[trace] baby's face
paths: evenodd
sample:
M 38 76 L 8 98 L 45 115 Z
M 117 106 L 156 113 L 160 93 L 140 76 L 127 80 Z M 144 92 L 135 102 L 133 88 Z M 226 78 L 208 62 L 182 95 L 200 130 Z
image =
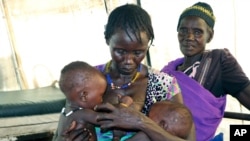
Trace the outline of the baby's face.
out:
M 190 121 L 186 115 L 188 113 L 183 109 L 181 109 L 169 110 L 172 105 L 168 103 L 164 103 L 166 104 L 161 104 L 153 105 L 150 110 L 149 114 L 149 118 L 150 118 L 154 121 L 160 126 L 168 132 L 179 137 L 183 138 L 187 138 L 188 135 L 192 125 L 192 124 L 188 122 Z M 185 121 L 186 120 L 188 121 Z
M 156 122 L 158 125 L 165 129 L 166 128 L 165 125 L 167 125 L 167 121 L 166 123 L 164 116 L 162 115 L 162 111 L 161 111 L 163 108 L 157 105 L 153 105 L 150 110 L 149 114 L 149 118 Z
M 67 96 L 70 100 L 72 104 L 85 108 L 91 108 L 91 109 L 98 104 L 100 104 L 102 101 L 102 97 L 106 89 L 106 81 L 104 77 L 100 77 L 99 75 L 92 75 L 90 78 L 86 79 L 86 75 L 83 72 L 79 71 L 74 71 L 74 74 L 76 75 L 71 75 L 74 77 L 70 80 L 73 81 L 73 85 L 72 88 L 67 95 Z
M 149 114 L 149 118 L 150 118 L 157 123 L 157 124 L 170 133 L 174 135 L 176 135 L 176 131 L 180 131 L 177 129 L 182 126 L 178 124 L 181 123 L 177 120 L 180 120 L 176 117 L 177 115 L 173 112 L 169 112 L 167 107 L 161 107 L 166 105 L 158 105 L 156 106 L 151 107 L 151 109 Z

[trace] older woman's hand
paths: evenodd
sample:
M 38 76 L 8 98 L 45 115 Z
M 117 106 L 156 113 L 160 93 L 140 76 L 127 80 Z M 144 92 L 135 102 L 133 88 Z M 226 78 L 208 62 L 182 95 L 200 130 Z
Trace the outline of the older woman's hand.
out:
M 100 122 L 100 127 L 103 129 L 107 129 L 115 127 L 118 128 L 134 130 L 138 130 L 139 125 L 140 125 L 146 116 L 140 112 L 134 109 L 127 107 L 116 107 L 109 103 L 103 103 L 105 104 L 98 105 L 95 107 L 95 111 L 100 111 L 100 115 L 99 113 L 97 117 L 97 122 Z M 109 122 L 104 122 L 106 121 L 111 121 Z

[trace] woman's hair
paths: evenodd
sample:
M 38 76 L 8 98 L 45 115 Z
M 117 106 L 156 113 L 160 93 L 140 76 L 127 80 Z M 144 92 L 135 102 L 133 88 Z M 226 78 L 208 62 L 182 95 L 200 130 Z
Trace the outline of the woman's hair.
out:
M 106 25 L 104 35 L 105 33 L 105 39 L 108 40 L 109 40 L 114 33 L 118 30 L 120 29 L 125 31 L 128 35 L 130 38 L 130 36 L 128 33 L 129 30 L 132 31 L 135 36 L 136 36 L 137 40 L 141 42 L 141 38 L 140 33 L 145 31 L 148 37 L 151 42 L 150 44 L 152 44 L 154 38 L 154 34 L 150 16 L 149 15 L 145 10 L 138 6 L 133 4 L 127 4 L 118 7 L 111 12 L 109 16 L 108 21 Z

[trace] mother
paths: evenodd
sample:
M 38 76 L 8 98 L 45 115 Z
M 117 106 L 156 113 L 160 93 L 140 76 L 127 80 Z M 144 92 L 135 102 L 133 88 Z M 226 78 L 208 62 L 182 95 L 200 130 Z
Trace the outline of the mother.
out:
M 109 129 L 110 128 L 117 128 L 136 131 L 140 131 L 146 134 L 150 141 L 176 141 L 183 140 L 166 132 L 166 131 L 146 116 L 151 105 L 157 101 L 170 100 L 183 103 L 182 96 L 177 82 L 175 78 L 168 75 L 168 74 L 157 71 L 154 70 L 141 63 L 145 57 L 150 45 L 152 44 L 154 38 L 154 34 L 150 16 L 143 8 L 130 4 L 126 4 L 113 10 L 109 16 L 105 31 L 105 37 L 107 45 L 109 46 L 112 59 L 105 64 L 96 67 L 104 73 L 107 79 L 108 87 L 104 97 L 104 101 L 114 101 L 114 99 L 119 100 L 118 94 L 123 96 L 127 95 L 132 97 L 135 103 L 142 106 L 140 108 L 142 112 L 129 108 L 117 108 L 108 103 L 96 106 L 96 110 L 108 110 L 110 113 L 100 113 L 97 118 L 98 121 L 106 120 L 112 122 L 106 123 L 101 125 L 101 128 Z M 193 127 L 187 140 L 195 140 L 194 127 Z M 103 135 L 100 131 L 98 140 L 102 138 Z M 73 137 L 73 133 L 71 137 Z

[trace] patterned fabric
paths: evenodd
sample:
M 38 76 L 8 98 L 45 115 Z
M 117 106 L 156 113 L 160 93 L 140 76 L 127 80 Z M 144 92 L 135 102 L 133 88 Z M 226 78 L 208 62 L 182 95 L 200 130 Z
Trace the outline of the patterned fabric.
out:
M 149 68 L 148 71 L 148 82 L 146 98 L 145 104 L 143 108 L 142 112 L 147 115 L 149 111 L 150 106 L 154 103 L 158 101 L 166 100 L 170 100 L 172 97 L 178 93 L 180 93 L 180 89 L 178 84 L 175 78 L 165 73 Z
M 181 93 L 180 90 L 180 88 L 175 78 L 163 72 L 150 68 L 148 68 L 148 84 L 146 94 L 146 98 L 144 106 L 142 110 L 142 112 L 146 115 L 148 114 L 150 106 L 154 103 L 158 101 L 169 100 L 174 96 L 179 93 Z M 96 127 L 96 131 L 98 139 L 98 141 L 111 141 L 112 139 L 112 132 L 110 131 L 103 133 L 100 130 L 100 128 Z M 129 132 L 128 134 L 121 139 L 121 141 L 125 140 L 135 134 L 134 132 Z M 96 68 L 103 72 L 105 67 L 105 65 L 100 65 L 96 66 Z

